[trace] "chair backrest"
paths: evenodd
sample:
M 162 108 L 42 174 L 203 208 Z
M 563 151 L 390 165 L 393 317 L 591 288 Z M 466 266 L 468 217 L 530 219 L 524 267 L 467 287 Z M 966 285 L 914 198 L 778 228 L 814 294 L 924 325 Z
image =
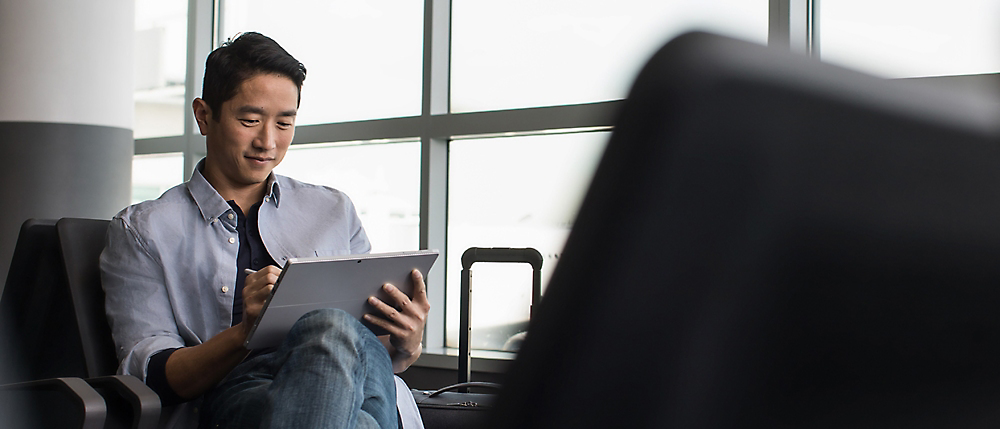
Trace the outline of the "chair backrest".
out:
M 100 281 L 99 256 L 104 246 L 108 220 L 63 218 L 57 221 L 30 219 L 22 225 L 0 304 L 0 321 L 4 328 L 2 351 L 4 357 L 16 368 L 1 377 L 0 382 L 15 382 L 60 377 L 92 377 L 115 374 L 117 366 L 114 347 L 104 310 L 104 296 Z
M 591 427 L 779 428 L 796 427 L 990 427 L 1000 424 L 995 398 L 1000 378 L 1000 125 L 996 102 L 953 93 L 938 93 L 856 73 L 785 52 L 704 33 L 677 37 L 655 55 L 640 74 L 628 98 L 519 355 L 508 372 L 492 423 L 502 428 Z
M 73 315 L 73 308 L 68 290 L 65 286 L 65 274 L 62 266 L 57 234 L 54 220 L 28 219 L 21 227 L 0 303 L 0 321 L 4 326 L 5 333 L 0 351 L 16 368 L 8 372 L 0 382 L 6 383 L 60 377 L 78 377 L 86 375 L 78 333 Z
M 105 311 L 104 294 L 101 284 L 99 264 L 99 257 L 104 248 L 109 221 L 92 219 L 62 218 L 56 224 L 63 265 L 76 319 L 87 376 L 92 377 L 115 374 L 118 365 L 114 345 Z

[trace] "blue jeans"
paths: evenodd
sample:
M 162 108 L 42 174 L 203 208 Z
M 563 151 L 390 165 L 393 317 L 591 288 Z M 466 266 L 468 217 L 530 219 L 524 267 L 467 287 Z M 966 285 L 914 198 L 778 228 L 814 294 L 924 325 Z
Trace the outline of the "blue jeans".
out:
M 297 321 L 280 347 L 273 351 L 256 356 L 241 363 L 217 386 L 206 395 L 201 412 L 202 427 L 245 428 L 397 428 L 396 396 L 391 361 L 385 348 L 370 330 L 344 311 L 330 309 L 311 311 Z

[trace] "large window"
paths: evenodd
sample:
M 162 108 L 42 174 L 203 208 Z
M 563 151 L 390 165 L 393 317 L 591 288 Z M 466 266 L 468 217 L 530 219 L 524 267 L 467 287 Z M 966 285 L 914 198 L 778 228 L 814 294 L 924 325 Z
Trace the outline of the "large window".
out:
M 448 254 L 448 303 L 459 303 L 461 259 L 463 251 L 470 247 L 533 247 L 543 255 L 543 286 L 556 265 L 591 177 L 605 145 L 609 132 L 592 132 L 483 139 L 456 140 L 451 143 L 449 179 Z M 484 264 L 474 265 L 476 298 L 472 304 L 474 344 L 477 348 L 503 350 L 508 338 L 522 330 L 527 321 L 531 292 L 531 268 L 524 264 Z M 446 307 L 448 346 L 457 348 L 459 310 L 456 304 Z
M 901 0 L 832 0 L 819 2 L 819 36 L 821 57 L 826 61 L 865 71 L 888 78 L 916 77 L 1000 72 L 1000 34 L 997 30 L 997 24 L 1000 19 L 1000 0 L 955 0 L 947 2 L 916 2 Z
M 182 182 L 183 153 L 163 153 L 165 154 L 136 155 L 133 160 L 132 177 L 132 204 L 158 198 L 161 194 L 170 188 Z
M 721 0 L 709 2 L 697 0 L 294 0 L 278 3 L 261 0 L 137 1 L 136 171 L 151 175 L 134 179 L 136 199 L 151 198 L 187 177 L 193 164 L 204 155 L 203 139 L 190 124 L 190 98 L 199 94 L 204 56 L 222 41 L 243 31 L 258 31 L 275 39 L 308 68 L 293 146 L 276 172 L 304 181 L 330 186 L 346 192 L 355 203 L 377 252 L 433 247 L 444 253 L 428 277 L 433 310 L 427 322 L 427 357 L 457 343 L 457 308 L 461 253 L 468 247 L 536 247 L 545 257 L 544 282 L 557 266 L 562 247 L 626 93 L 641 65 L 667 40 L 686 30 L 705 29 L 764 44 L 777 33 L 801 45 L 818 37 L 823 59 L 893 77 L 994 72 L 1000 68 L 1000 38 L 991 33 L 1000 1 L 964 0 L 936 6 L 887 0 Z M 531 276 L 522 265 L 476 264 L 475 346 L 485 349 L 503 349 L 507 338 L 526 326 Z M 796 24 L 767 22 L 803 3 L 820 6 L 818 27 L 805 26 L 806 15 L 789 17 Z M 819 28 L 819 34 L 799 34 L 795 28 Z
M 423 20 L 423 3 L 415 0 L 295 0 L 281 2 L 280 7 L 272 0 L 225 0 L 222 9 L 221 37 L 228 38 L 240 32 L 255 31 L 271 37 L 307 67 L 307 74 L 297 124 L 302 125 L 355 120 L 419 115 L 421 107 L 421 63 Z
M 187 26 L 187 0 L 135 0 L 135 117 L 134 134 L 136 138 L 171 136 L 183 134 L 184 120 L 188 104 L 185 98 L 185 89 Z
M 684 31 L 695 29 L 711 30 L 765 44 L 767 38 L 768 10 L 766 0 L 653 0 L 453 0 L 451 93 L 452 111 L 459 112 L 590 102 L 624 98 L 635 75 L 650 55 L 666 41 Z
M 328 144 L 295 145 L 288 152 L 285 158 L 275 171 L 305 182 L 328 186 L 346 193 L 353 201 L 372 245 L 372 252 L 386 252 L 419 249 L 419 237 L 420 145 L 415 140 L 389 143 L 379 142 L 351 142 Z

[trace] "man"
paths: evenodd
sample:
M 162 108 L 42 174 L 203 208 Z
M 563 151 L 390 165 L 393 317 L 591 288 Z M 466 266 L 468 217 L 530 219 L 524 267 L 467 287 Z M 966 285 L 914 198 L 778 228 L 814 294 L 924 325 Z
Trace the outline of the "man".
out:
M 384 289 L 396 302 L 369 301 L 380 314 L 365 317 L 391 334 L 379 339 L 358 321 L 337 309 L 311 312 L 296 323 L 280 348 L 249 351 L 242 346 L 287 258 L 370 252 L 370 245 L 350 199 L 335 189 L 306 184 L 273 173 L 290 145 L 306 69 L 274 41 L 258 33 L 246 33 L 213 51 L 207 59 L 202 98 L 194 99 L 193 110 L 201 133 L 206 136 L 207 153 L 188 182 L 165 192 L 159 199 L 134 205 L 117 214 L 109 227 L 108 244 L 100 259 L 108 314 L 123 373 L 136 375 L 157 391 L 165 404 L 183 403 L 173 417 L 175 424 L 191 427 L 194 408 L 198 408 L 202 427 L 396 427 L 394 372 L 404 371 L 420 354 L 424 323 L 429 307 L 421 274 L 415 270 L 413 300 L 389 284 Z

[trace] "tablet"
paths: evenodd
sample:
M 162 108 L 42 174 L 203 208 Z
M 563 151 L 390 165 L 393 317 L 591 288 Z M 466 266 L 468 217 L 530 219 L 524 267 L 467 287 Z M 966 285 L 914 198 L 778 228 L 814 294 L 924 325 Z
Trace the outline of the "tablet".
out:
M 363 320 L 362 316 L 367 313 L 381 314 L 366 301 L 370 296 L 375 296 L 387 303 L 393 303 L 382 289 L 383 284 L 390 283 L 412 298 L 413 285 L 411 271 L 417 269 L 426 276 L 439 254 L 436 250 L 402 252 L 325 257 L 292 258 L 287 261 L 244 345 L 251 349 L 276 346 L 280 344 L 291 327 L 301 316 L 313 310 L 327 308 L 336 308 L 344 310 L 361 321 L 377 335 L 388 334 L 384 330 Z

